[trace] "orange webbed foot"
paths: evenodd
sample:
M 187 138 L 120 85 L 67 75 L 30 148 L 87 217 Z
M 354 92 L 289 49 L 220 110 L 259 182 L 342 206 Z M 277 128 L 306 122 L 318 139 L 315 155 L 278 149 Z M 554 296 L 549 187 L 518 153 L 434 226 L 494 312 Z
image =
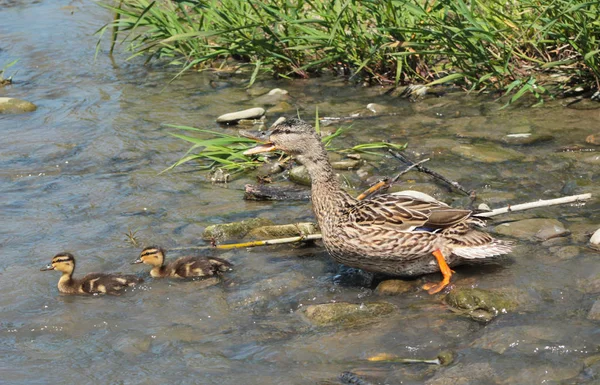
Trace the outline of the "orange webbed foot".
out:
M 445 288 L 450 282 L 451 277 L 454 272 L 448 265 L 445 260 L 444 256 L 440 250 L 435 250 L 432 254 L 434 255 L 438 263 L 441 272 L 443 276 L 442 281 L 436 284 L 432 283 L 428 283 L 422 286 L 423 289 L 427 290 L 429 294 L 435 294 L 439 292 Z

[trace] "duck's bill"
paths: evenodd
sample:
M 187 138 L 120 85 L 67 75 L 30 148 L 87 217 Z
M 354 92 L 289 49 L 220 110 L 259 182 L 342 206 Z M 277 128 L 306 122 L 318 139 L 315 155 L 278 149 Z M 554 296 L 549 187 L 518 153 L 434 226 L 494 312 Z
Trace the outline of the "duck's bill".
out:
M 54 267 L 50 264 L 45 267 L 39 270 L 42 271 L 54 270 Z
M 249 155 L 268 152 L 274 151 L 276 150 L 275 145 L 274 145 L 270 143 L 265 143 L 267 144 L 262 144 L 247 150 L 242 154 L 247 155 Z
M 137 259 L 130 264 L 139 264 L 143 262 L 141 259 Z
M 269 141 L 270 131 L 261 131 L 263 132 L 255 131 L 240 131 L 241 136 L 255 140 L 260 143 L 259 145 L 247 150 L 242 154 L 247 155 L 269 152 L 276 150 L 275 145 Z

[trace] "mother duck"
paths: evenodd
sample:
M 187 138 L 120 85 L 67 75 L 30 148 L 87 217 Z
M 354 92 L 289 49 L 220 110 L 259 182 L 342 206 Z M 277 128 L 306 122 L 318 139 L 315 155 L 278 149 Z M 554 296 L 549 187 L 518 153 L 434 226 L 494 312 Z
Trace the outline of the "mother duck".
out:
M 431 294 L 439 292 L 449 284 L 452 273 L 450 267 L 510 253 L 511 243 L 495 239 L 488 234 L 474 229 L 473 226 L 482 227 L 486 224 L 469 210 L 456 209 L 436 200 L 422 200 L 408 195 L 386 194 L 363 200 L 358 200 L 342 190 L 330 164 L 326 150 L 319 135 L 312 126 L 298 118 L 289 118 L 268 131 L 243 134 L 264 144 L 245 151 L 245 155 L 280 150 L 292 156 L 306 167 L 311 179 L 311 194 L 313 209 L 321 230 L 323 242 L 327 250 L 338 263 L 376 273 L 408 277 L 441 271 L 443 278 L 441 282 L 422 286 Z

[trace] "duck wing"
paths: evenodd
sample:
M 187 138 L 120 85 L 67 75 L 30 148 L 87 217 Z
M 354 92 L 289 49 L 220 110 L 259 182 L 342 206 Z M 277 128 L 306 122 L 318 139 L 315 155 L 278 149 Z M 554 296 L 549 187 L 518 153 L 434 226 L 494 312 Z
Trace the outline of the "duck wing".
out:
M 105 294 L 118 295 L 122 293 L 123 289 L 143 282 L 143 279 L 134 275 L 109 274 L 101 273 L 90 273 L 83 277 L 80 282 L 80 291 L 89 294 Z
M 233 265 L 229 262 L 220 258 L 212 257 L 191 256 L 180 258 L 173 262 L 172 269 L 174 275 L 184 278 L 189 277 L 208 277 L 228 270 Z
M 350 208 L 348 212 L 348 219 L 358 225 L 375 225 L 394 228 L 400 231 L 411 231 L 418 228 L 434 230 L 453 226 L 466 220 L 473 213 L 469 210 L 452 208 L 444 203 L 435 200 L 427 201 L 410 196 L 386 194 L 378 196 L 368 200 L 360 201 Z

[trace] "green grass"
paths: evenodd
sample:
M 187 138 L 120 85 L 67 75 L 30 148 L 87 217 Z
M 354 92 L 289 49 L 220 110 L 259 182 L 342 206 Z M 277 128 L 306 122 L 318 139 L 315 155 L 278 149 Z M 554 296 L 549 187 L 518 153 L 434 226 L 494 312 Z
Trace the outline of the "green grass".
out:
M 248 67 L 249 85 L 262 73 L 284 78 L 309 77 L 332 68 L 354 79 L 396 85 L 413 83 L 432 84 L 452 83 L 472 92 L 493 91 L 510 95 L 508 104 L 530 94 L 538 102 L 561 93 L 568 86 L 598 87 L 600 82 L 600 2 L 576 0 L 436 0 L 331 0 L 315 1 L 265 0 L 173 1 L 122 0 L 115 6 L 100 2 L 119 16 L 99 31 L 100 35 L 111 28 L 113 39 L 119 39 L 134 57 L 142 55 L 148 61 L 159 59 L 180 67 L 181 71 L 214 69 L 227 70 L 233 67 Z M 560 74 L 564 80 L 556 84 L 550 74 Z
M 192 144 L 192 146 L 181 159 L 163 171 L 164 172 L 171 170 L 176 167 L 193 160 L 197 161 L 201 170 L 212 170 L 221 169 L 233 174 L 248 171 L 258 166 L 267 160 L 265 155 L 254 156 L 246 156 L 242 152 L 255 146 L 257 142 L 251 139 L 209 130 L 185 126 L 172 125 L 165 126 L 196 133 L 198 136 L 183 135 L 178 133 L 170 133 L 174 136 Z M 406 148 L 406 144 L 401 145 L 387 142 L 372 142 L 364 144 L 359 144 L 350 148 L 334 148 L 332 142 L 349 128 L 338 128 L 334 133 L 324 136 L 322 140 L 328 150 L 340 153 L 365 153 L 375 155 L 384 155 L 376 150 L 388 149 L 401 150 Z M 287 155 L 280 153 L 282 157 Z

